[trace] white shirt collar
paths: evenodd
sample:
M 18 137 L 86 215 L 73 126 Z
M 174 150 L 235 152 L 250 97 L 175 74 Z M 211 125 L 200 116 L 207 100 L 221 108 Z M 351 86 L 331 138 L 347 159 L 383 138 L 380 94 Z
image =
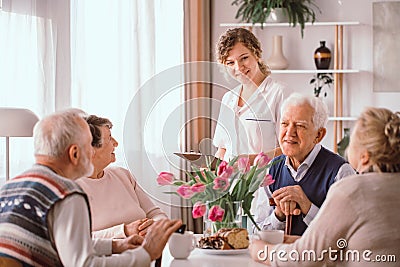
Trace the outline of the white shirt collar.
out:
M 318 144 L 316 144 L 312 150 L 306 158 L 300 165 L 297 170 L 297 171 L 291 166 L 289 158 L 286 155 L 285 164 L 288 167 L 291 174 L 295 181 L 299 182 L 304 176 L 314 161 L 316 157 L 320 151 L 322 146 L 319 142 Z
M 259 91 L 262 92 L 266 90 L 267 86 L 272 80 L 273 79 L 269 76 L 267 76 L 262 82 L 258 88 Z

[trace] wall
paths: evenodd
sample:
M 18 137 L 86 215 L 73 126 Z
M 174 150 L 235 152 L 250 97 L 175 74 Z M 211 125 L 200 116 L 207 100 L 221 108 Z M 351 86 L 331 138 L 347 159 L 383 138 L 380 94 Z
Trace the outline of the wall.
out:
M 400 111 L 400 93 L 373 92 L 373 77 L 372 20 L 372 3 L 379 1 L 367 0 L 316 0 L 315 2 L 321 10 L 321 14 L 317 13 L 317 21 L 358 21 L 362 24 L 358 26 L 345 26 L 343 47 L 344 53 L 343 68 L 348 69 L 359 69 L 360 73 L 344 75 L 344 87 L 343 91 L 345 116 L 356 116 L 367 106 L 385 107 L 394 110 Z M 263 46 L 263 57 L 266 61 L 271 54 L 272 36 L 278 34 L 283 35 L 283 51 L 290 64 L 288 69 L 315 69 L 313 58 L 313 53 L 318 46 L 320 40 L 325 40 L 333 55 L 334 31 L 333 27 L 314 26 L 305 28 L 303 40 L 300 34 L 300 28 L 269 27 L 262 29 L 258 27 L 253 28 L 253 32 L 258 36 Z M 234 0 L 212 0 L 212 44 L 216 43 L 219 37 L 228 27 L 219 27 L 219 23 L 241 22 L 234 18 L 238 7 L 230 5 Z M 313 94 L 313 87 L 309 84 L 312 74 L 273 74 L 274 78 L 288 84 L 291 89 L 302 93 Z M 333 144 L 332 129 L 331 121 L 328 126 L 328 135 L 322 143 L 331 148 Z M 328 101 L 333 102 L 333 86 L 328 93 Z M 224 92 L 220 90 L 215 90 L 215 97 L 220 98 Z M 344 123 L 344 126 L 352 127 L 352 123 Z

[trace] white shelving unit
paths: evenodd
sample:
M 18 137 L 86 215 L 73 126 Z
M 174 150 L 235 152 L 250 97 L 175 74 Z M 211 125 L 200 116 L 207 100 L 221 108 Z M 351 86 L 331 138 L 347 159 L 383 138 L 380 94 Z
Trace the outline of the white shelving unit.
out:
M 343 78 L 344 74 L 355 73 L 359 73 L 361 70 L 351 69 L 343 69 L 343 26 L 354 26 L 361 25 L 361 23 L 357 21 L 346 21 L 344 22 L 315 22 L 313 23 L 309 22 L 305 23 L 305 27 L 334 27 L 335 30 L 334 47 L 333 57 L 334 61 L 334 68 L 326 70 L 305 70 L 301 69 L 297 70 L 272 70 L 272 73 L 283 74 L 305 74 L 312 73 L 310 74 L 323 73 L 332 73 L 334 77 L 334 105 L 333 116 L 328 119 L 333 122 L 333 150 L 337 153 L 337 143 L 342 137 L 343 121 L 355 121 L 356 117 L 347 117 L 343 115 Z M 258 23 L 254 24 L 250 23 L 220 23 L 220 27 L 245 27 L 251 29 L 254 27 L 293 27 L 288 23 L 264 23 L 262 24 Z
M 288 23 L 263 23 L 262 25 L 259 23 L 254 24 L 250 23 L 220 23 L 220 27 L 271 27 L 293 27 Z M 313 26 L 311 27 L 320 26 L 345 26 L 356 25 L 360 25 L 361 23 L 357 21 L 348 21 L 346 22 L 313 22 L 315 23 L 307 22 L 306 21 L 305 26 L 308 27 Z
M 294 70 L 288 69 L 290 70 L 274 70 L 270 71 L 273 73 L 280 74 L 306 74 L 325 73 L 356 73 L 360 72 L 359 70 L 351 69 L 333 70 L 335 69 L 319 70 L 316 69 L 312 70 Z
M 331 121 L 356 121 L 357 119 L 357 117 L 329 117 L 328 120 Z

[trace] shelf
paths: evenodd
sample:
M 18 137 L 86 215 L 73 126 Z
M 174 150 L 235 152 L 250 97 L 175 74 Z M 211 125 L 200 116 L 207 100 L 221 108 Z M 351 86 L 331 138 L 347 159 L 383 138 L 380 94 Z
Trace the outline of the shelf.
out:
M 315 70 L 271 70 L 271 73 L 280 74 L 306 74 L 325 73 L 357 73 L 361 72 L 359 70 L 347 69 L 336 70 L 332 69 L 323 70 L 319 70 L 313 69 Z
M 333 124 L 333 151 L 337 152 L 337 146 L 338 140 L 342 139 L 343 122 L 353 122 L 357 120 L 357 117 L 344 116 L 343 111 L 343 80 L 344 74 L 359 73 L 361 70 L 349 69 L 343 69 L 343 30 L 344 26 L 355 26 L 362 25 L 362 23 L 355 21 L 334 21 L 332 22 L 315 22 L 313 23 L 309 22 L 305 23 L 305 27 L 323 27 L 330 26 L 334 28 L 334 50 L 332 54 L 334 68 L 326 70 L 306 69 L 270 70 L 274 74 L 307 74 L 328 73 L 332 73 L 334 77 L 334 81 L 333 83 L 334 87 L 333 116 L 327 119 Z M 293 28 L 294 26 L 288 23 L 219 23 L 220 27 L 246 27 L 250 29 L 257 27 L 289 27 Z
M 329 116 L 328 121 L 356 121 L 357 119 L 357 117 L 330 117 Z
M 221 28 L 222 27 L 272 27 L 294 27 L 288 23 L 262 23 L 264 24 L 258 23 L 254 23 L 256 24 L 250 23 L 220 23 Z M 342 26 L 351 25 L 361 25 L 361 23 L 357 21 L 350 21 L 346 22 L 313 22 L 315 23 L 307 22 L 306 21 L 305 26 L 309 27 L 312 26 L 334 26 L 338 25 Z

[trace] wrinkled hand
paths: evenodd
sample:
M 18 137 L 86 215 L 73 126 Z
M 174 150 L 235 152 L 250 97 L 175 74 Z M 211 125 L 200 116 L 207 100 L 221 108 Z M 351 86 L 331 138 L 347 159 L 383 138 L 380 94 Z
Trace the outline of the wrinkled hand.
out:
M 169 238 L 182 224 L 182 220 L 176 220 L 162 219 L 164 220 L 157 221 L 149 228 L 142 244 L 143 248 L 148 252 L 152 261 L 160 257 L 165 246 Z
M 137 234 L 137 235 L 144 236 L 146 235 L 149 225 L 150 227 L 154 222 L 154 220 L 152 219 L 145 218 L 143 219 L 137 220 L 130 223 L 124 225 L 124 231 L 126 236 L 129 236 Z
M 121 253 L 126 250 L 136 248 L 142 244 L 143 240 L 144 240 L 142 236 L 136 235 L 132 235 L 128 237 L 123 239 L 113 239 L 112 242 L 112 253 L 116 254 Z
M 281 221 L 283 221 L 286 219 L 286 215 L 299 215 L 301 214 L 301 210 L 298 208 L 297 207 L 297 203 L 293 201 L 281 202 L 283 201 L 276 203 L 275 213 L 276 217 Z
M 298 184 L 293 186 L 287 186 L 279 189 L 275 191 L 272 195 L 277 206 L 275 212 L 278 217 L 282 217 L 285 215 L 293 214 L 294 215 L 299 215 L 300 213 L 307 214 L 310 208 L 312 203 L 305 194 L 301 187 Z

